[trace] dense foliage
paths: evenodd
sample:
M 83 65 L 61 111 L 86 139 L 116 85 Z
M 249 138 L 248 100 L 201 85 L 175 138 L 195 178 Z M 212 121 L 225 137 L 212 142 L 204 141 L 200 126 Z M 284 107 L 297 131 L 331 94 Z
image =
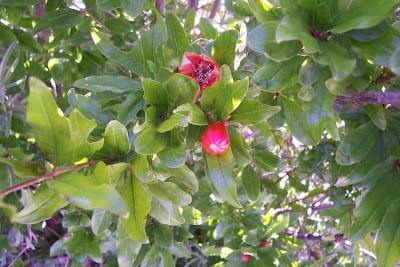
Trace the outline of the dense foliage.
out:
M 0 266 L 368 266 L 396 266 L 400 259 L 400 109 L 400 0 L 229 0 L 222 1 L 188 0 L 0 0 L 0 191 Z

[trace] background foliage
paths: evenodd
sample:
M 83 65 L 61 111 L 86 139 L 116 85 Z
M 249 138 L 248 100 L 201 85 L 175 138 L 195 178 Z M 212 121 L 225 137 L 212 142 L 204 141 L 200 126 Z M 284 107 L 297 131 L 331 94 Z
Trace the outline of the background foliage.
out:
M 400 258 L 400 185 L 398 165 L 400 154 L 400 21 L 398 0 L 230 0 L 222 1 L 182 0 L 0 0 L 0 189 L 0 230 L 1 266 L 284 266 L 396 266 Z M 207 89 L 198 103 L 193 103 L 199 88 L 195 80 L 175 72 L 182 62 L 184 51 L 208 55 L 221 65 L 221 80 Z M 208 124 L 227 119 L 231 146 L 224 154 L 215 156 L 202 151 L 200 138 Z M 242 254 L 252 255 L 247 263 L 242 260 Z

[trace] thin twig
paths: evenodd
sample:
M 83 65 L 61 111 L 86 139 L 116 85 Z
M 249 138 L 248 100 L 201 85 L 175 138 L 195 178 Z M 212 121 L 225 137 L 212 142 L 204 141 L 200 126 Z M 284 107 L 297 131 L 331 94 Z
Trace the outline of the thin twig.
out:
M 113 36 L 113 33 L 107 28 L 105 24 L 96 18 L 91 14 L 84 8 L 81 8 L 77 5 L 73 3 L 71 4 L 80 10 L 80 12 L 81 12 L 88 16 L 94 21 L 99 24 L 108 35 Z
M 24 253 L 30 248 L 27 246 L 22 250 L 21 250 L 18 254 L 8 266 L 9 267 L 15 266 L 14 265 L 14 264 L 17 260 L 17 259 L 21 257 L 23 253 Z

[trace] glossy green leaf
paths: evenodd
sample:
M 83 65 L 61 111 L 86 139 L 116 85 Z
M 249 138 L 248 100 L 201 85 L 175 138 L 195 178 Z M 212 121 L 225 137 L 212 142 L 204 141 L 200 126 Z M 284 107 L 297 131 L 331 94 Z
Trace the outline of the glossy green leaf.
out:
M 249 86 L 249 81 L 247 77 L 234 83 L 226 85 L 219 90 L 218 94 L 215 99 L 215 106 L 217 113 L 222 120 L 226 120 L 229 118 L 229 114 L 235 110 L 240 104 L 246 94 Z
M 262 53 L 266 56 L 276 61 L 288 60 L 293 57 L 299 52 L 301 51 L 302 46 L 299 41 L 284 41 L 277 44 L 275 36 L 276 29 L 279 23 L 278 21 L 268 21 L 258 26 L 251 31 L 248 37 L 248 44 L 251 49 L 258 53 Z
M 130 238 L 123 228 L 119 223 L 117 227 L 116 246 L 116 252 L 117 256 L 118 266 L 123 267 L 132 267 L 134 262 L 134 261 L 138 255 L 140 248 L 141 250 L 142 244 L 139 242 L 137 242 Z
M 132 18 L 134 18 L 140 14 L 144 5 L 146 1 L 147 0 L 137 0 L 133 1 L 129 0 L 121 0 L 121 5 L 125 12 Z
M 197 178 L 194 172 L 189 169 L 186 165 L 183 165 L 177 168 L 172 168 L 166 167 L 169 173 L 170 172 L 174 178 L 180 182 L 181 182 L 189 188 L 196 192 L 199 188 L 199 186 Z
M 199 86 L 196 81 L 189 77 L 181 74 L 174 74 L 167 82 L 167 88 L 168 110 L 170 112 L 175 108 L 183 104 L 193 102 L 199 90 Z
M 280 12 L 279 13 L 280 10 L 278 9 L 272 4 L 268 1 L 258 0 L 249 0 L 248 2 L 250 10 L 259 22 L 264 22 L 274 20 L 276 19 Z
M 147 103 L 162 110 L 165 114 L 168 110 L 168 93 L 164 85 L 156 81 L 149 79 L 143 79 L 142 82 L 144 94 L 144 96 L 143 96 Z
M 155 178 L 155 174 L 151 171 L 149 163 L 147 156 L 137 154 L 135 157 L 132 161 L 132 167 L 135 174 L 138 178 L 141 181 L 147 183 L 152 182 Z
M 155 218 L 155 219 L 161 223 L 169 225 L 180 225 L 184 223 L 185 221 L 180 212 L 177 206 L 172 203 L 173 202 L 163 200 L 156 198 L 152 198 L 151 201 L 151 208 L 150 215 Z
M 313 59 L 317 62 L 323 65 L 328 65 L 332 72 L 334 78 L 338 80 L 342 80 L 348 76 L 352 73 L 356 65 L 356 59 L 352 58 L 351 57 L 348 52 L 345 48 L 339 45 L 332 42 L 322 42 L 320 45 L 321 53 L 313 55 Z
M 308 145 L 316 145 L 317 141 L 313 138 L 312 130 L 308 122 L 307 114 L 298 104 L 291 100 L 287 98 L 281 98 L 283 113 L 286 119 L 289 129 L 296 138 L 301 142 Z
M 178 133 L 177 129 L 166 134 L 167 136 L 167 143 L 164 149 L 159 152 L 158 156 L 163 163 L 167 166 L 171 168 L 177 168 L 183 165 L 186 161 L 186 150 L 183 143 L 180 139 L 179 132 Z
M 201 32 L 204 36 L 207 40 L 208 39 L 212 40 L 217 38 L 218 36 L 218 31 L 212 24 L 211 20 L 207 19 L 208 18 L 201 17 L 200 19 L 199 26 L 201 30 Z
M 303 62 L 299 71 L 299 83 L 303 86 L 309 86 L 313 84 L 318 78 L 321 68 L 320 66 L 315 63 L 312 59 L 308 58 Z
M 129 165 L 128 163 L 117 163 L 109 165 L 107 165 L 103 162 L 101 161 L 96 164 L 96 165 L 93 172 L 93 177 L 98 183 L 103 184 L 114 184 L 117 182 Z
M 68 202 L 51 189 L 45 184 L 42 184 L 39 188 L 34 195 L 32 199 L 28 205 L 16 215 L 16 222 L 23 224 L 32 224 L 40 222 L 48 219 L 52 217 L 54 213 L 68 204 Z
M 125 215 L 128 211 L 127 206 L 121 197 L 111 185 L 99 184 L 93 181 L 89 175 L 89 177 L 77 172 L 69 172 L 61 175 L 55 180 L 48 182 L 49 187 L 75 205 L 84 209 L 95 209 L 100 208 L 105 209 L 117 215 Z
M 400 75 L 400 49 L 399 47 L 391 57 L 390 60 L 390 67 L 393 72 L 398 75 Z
M 106 11 L 110 11 L 115 9 L 121 6 L 121 0 L 96 0 L 96 3 L 99 9 Z
M 172 245 L 173 237 L 173 233 L 171 229 L 166 225 L 158 223 L 157 223 L 154 225 L 153 232 L 155 242 L 161 246 L 161 247 L 168 248 Z
M 3 163 L 9 165 L 13 170 L 16 176 L 20 177 L 21 178 L 27 178 L 40 176 L 46 172 L 46 169 L 43 161 L 25 161 L 14 159 L 8 158 L 4 158 L 0 157 L 0 163 Z
M 375 144 L 380 134 L 380 130 L 375 126 L 373 122 L 368 122 L 358 127 L 347 135 L 345 137 L 340 144 L 337 151 L 336 156 L 336 160 L 339 164 L 344 165 L 350 165 L 360 161 L 365 157 Z
M 212 48 L 212 52 L 211 54 L 213 59 L 219 63 L 220 65 L 224 65 L 225 64 L 229 66 L 233 63 L 236 53 L 236 45 L 239 35 L 237 31 L 235 30 L 229 30 L 220 34 L 216 39 Z
M 27 121 L 33 124 L 36 140 L 40 148 L 49 155 L 50 161 L 58 167 L 71 163 L 73 151 L 73 145 L 71 141 L 71 126 L 69 121 L 58 107 L 48 87 L 38 79 L 32 77 L 29 81 L 30 92 L 27 109 Z
M 117 120 L 121 122 L 122 124 L 126 126 L 127 125 L 135 119 L 138 112 L 145 109 L 146 105 L 145 101 L 143 101 L 143 92 L 141 91 L 137 91 L 129 94 L 126 98 L 126 99 L 121 105 L 120 109 L 118 113 Z
M 201 225 L 206 223 L 207 221 L 208 223 L 209 218 L 202 213 L 202 212 L 195 208 L 190 206 L 187 206 L 183 207 L 183 212 L 182 214 L 185 219 L 185 222 L 191 225 Z
M 264 91 L 271 92 L 275 92 L 282 91 L 292 86 L 298 82 L 298 76 L 299 70 L 302 64 L 305 59 L 304 57 L 295 57 L 289 60 L 280 62 L 275 62 L 271 60 L 266 61 L 262 67 L 257 70 L 252 79 L 251 82 Z
M 62 8 L 48 14 L 42 19 L 38 20 L 33 30 L 35 34 L 42 31 L 52 28 L 54 29 L 57 28 L 67 29 L 76 25 L 81 22 L 82 15 L 79 11 L 66 8 Z
M 92 92 L 107 92 L 122 93 L 126 93 L 130 91 L 134 91 L 140 89 L 140 84 L 137 82 L 127 77 L 123 76 L 102 75 L 104 76 L 90 76 L 83 79 L 80 79 L 74 82 L 74 86 L 80 88 L 86 89 Z
M 88 233 L 84 227 L 76 227 L 71 230 L 71 234 L 66 241 L 66 249 L 67 253 L 71 254 L 77 261 L 83 262 L 88 255 L 93 261 L 100 263 L 102 259 L 102 256 L 99 244 L 92 233 Z
M 91 219 L 91 228 L 94 234 L 96 235 L 100 235 L 108 229 L 108 228 L 111 224 L 113 219 L 113 215 L 109 212 L 104 209 L 95 209 L 93 212 Z
M 259 177 L 252 167 L 249 165 L 243 169 L 242 174 L 242 181 L 243 187 L 249 199 L 253 202 L 257 200 L 260 194 L 260 184 Z
M 365 111 L 371 120 L 376 126 L 382 130 L 385 130 L 386 128 L 385 108 L 381 105 L 367 105 L 363 107 Z
M 146 125 L 143 130 L 138 133 L 135 140 L 134 146 L 137 153 L 144 155 L 156 154 L 157 153 L 164 149 L 167 144 L 168 136 L 164 134 L 159 133 L 157 130 L 158 126 L 158 122 L 150 118 L 150 110 L 146 114 Z M 146 111 L 150 109 L 148 108 Z
M 188 124 L 188 119 L 186 115 L 176 114 L 172 114 L 169 118 L 162 122 L 160 125 L 157 129 L 158 132 L 163 133 L 171 131 L 176 127 L 178 126 L 182 127 L 186 127 Z
M 341 33 L 346 32 L 353 29 L 362 29 L 369 28 L 376 25 L 382 21 L 400 2 L 397 0 L 384 0 L 377 2 L 373 0 L 364 0 L 357 2 L 344 12 L 335 17 L 333 21 L 330 26 L 330 31 L 334 33 Z
M 170 201 L 172 204 L 180 206 L 185 206 L 190 204 L 192 200 L 191 196 L 179 188 L 176 184 L 169 182 L 163 182 L 159 181 L 159 182 L 152 184 L 147 184 L 147 186 L 150 192 L 156 197 L 162 200 L 166 201 Z
M 40 0 L 1 0 L 0 3 L 0 4 L 8 6 L 20 6 L 35 5 L 40 3 L 42 1 Z
M 254 99 L 244 99 L 241 103 L 236 110 L 231 113 L 230 121 L 237 122 L 243 125 L 252 125 L 262 121 L 266 120 L 274 115 L 282 109 L 278 106 L 271 106 L 263 104 Z
M 251 163 L 251 158 L 249 154 L 250 148 L 242 136 L 234 127 L 230 126 L 227 127 L 231 143 L 230 146 L 236 164 L 246 165 Z
M 208 120 L 204 112 L 196 105 L 192 103 L 186 103 L 177 107 L 173 112 L 176 114 L 185 115 L 190 123 L 194 125 L 208 125 Z
M 208 153 L 203 151 L 203 157 L 205 161 L 206 174 L 208 175 L 218 193 L 220 194 L 223 199 L 235 207 L 238 208 L 242 207 L 237 197 L 236 187 L 236 183 L 235 179 L 233 175 L 233 167 L 234 161 L 231 149 L 229 148 L 226 152 L 220 155 L 212 155 Z
M 289 214 L 285 214 L 277 216 L 276 216 L 271 224 L 267 225 L 269 226 L 266 236 L 266 237 L 270 237 L 275 234 L 279 233 L 283 230 L 287 228 L 289 224 Z
M 276 171 L 280 161 L 279 157 L 267 149 L 257 149 L 252 151 L 252 155 L 256 164 L 257 167 L 264 172 L 274 172 Z
M 145 190 L 144 187 L 136 176 L 132 173 L 127 179 L 124 187 L 122 190 L 121 195 L 128 207 L 129 214 L 128 216 L 120 217 L 119 221 L 121 225 L 130 238 L 138 242 L 143 243 L 149 243 L 145 230 L 146 217 L 150 210 L 150 199 Z
M 168 40 L 164 47 L 164 54 L 166 61 L 168 65 L 175 69 L 180 66 L 182 61 L 184 52 L 190 51 L 190 45 L 188 39 L 184 30 L 180 22 L 175 15 L 171 13 L 167 13 L 165 20 L 166 25 L 168 33 Z
M 113 62 L 119 64 L 123 67 L 135 73 L 141 75 L 145 75 L 142 63 L 136 60 L 120 50 L 111 44 L 109 40 L 110 37 L 108 35 L 97 30 L 93 30 L 91 33 L 92 38 L 96 46 L 100 51 L 103 55 Z M 126 0 L 123 0 L 123 4 Z
M 104 145 L 102 149 L 98 153 L 102 155 L 106 155 L 117 156 L 124 155 L 128 154 L 131 149 L 131 145 L 129 141 L 127 129 L 119 121 L 113 120 L 108 123 L 103 135 L 104 139 Z

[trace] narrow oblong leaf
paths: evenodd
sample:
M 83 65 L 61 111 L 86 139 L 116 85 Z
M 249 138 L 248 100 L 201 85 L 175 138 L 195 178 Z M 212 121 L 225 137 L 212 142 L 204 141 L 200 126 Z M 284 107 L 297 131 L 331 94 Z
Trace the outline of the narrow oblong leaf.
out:
M 169 182 L 163 182 L 159 181 L 159 182 L 152 184 L 147 184 L 147 187 L 152 194 L 156 197 L 162 200 L 169 201 L 175 205 L 181 206 L 185 206 L 190 204 L 192 200 L 191 196 L 179 188 L 176 184 Z
M 237 31 L 235 30 L 229 30 L 220 34 L 216 39 L 212 48 L 212 58 L 216 61 L 221 65 L 231 65 L 234 60 L 236 53 L 236 45 L 239 35 Z
M 177 206 L 175 205 L 171 202 L 160 199 L 154 197 L 154 198 L 151 199 L 151 208 L 150 215 L 154 218 L 161 223 L 169 225 L 174 225 L 174 226 L 183 224 L 185 221 L 180 212 Z
M 271 117 L 277 113 L 281 110 L 280 106 L 271 106 L 261 103 L 254 99 L 244 99 L 240 104 L 237 109 L 232 112 L 229 120 L 232 121 L 237 122 L 243 125 L 252 125 L 262 121 L 266 120 Z
M 169 172 L 179 181 L 181 182 L 194 191 L 198 191 L 199 187 L 198 181 L 196 176 L 194 172 L 189 169 L 186 165 L 183 165 L 177 168 L 172 168 L 166 167 L 168 171 Z
M 247 165 L 243 170 L 242 175 L 242 179 L 243 187 L 249 199 L 254 202 L 258 199 L 260 192 L 260 183 L 258 175 L 250 165 Z
M 123 199 L 126 202 L 129 214 L 126 216 L 120 217 L 119 222 L 129 237 L 138 242 L 143 243 L 149 243 L 145 229 L 146 217 L 150 210 L 150 199 L 145 190 L 144 187 L 137 177 L 132 172 L 126 181 L 126 183 L 121 193 Z

